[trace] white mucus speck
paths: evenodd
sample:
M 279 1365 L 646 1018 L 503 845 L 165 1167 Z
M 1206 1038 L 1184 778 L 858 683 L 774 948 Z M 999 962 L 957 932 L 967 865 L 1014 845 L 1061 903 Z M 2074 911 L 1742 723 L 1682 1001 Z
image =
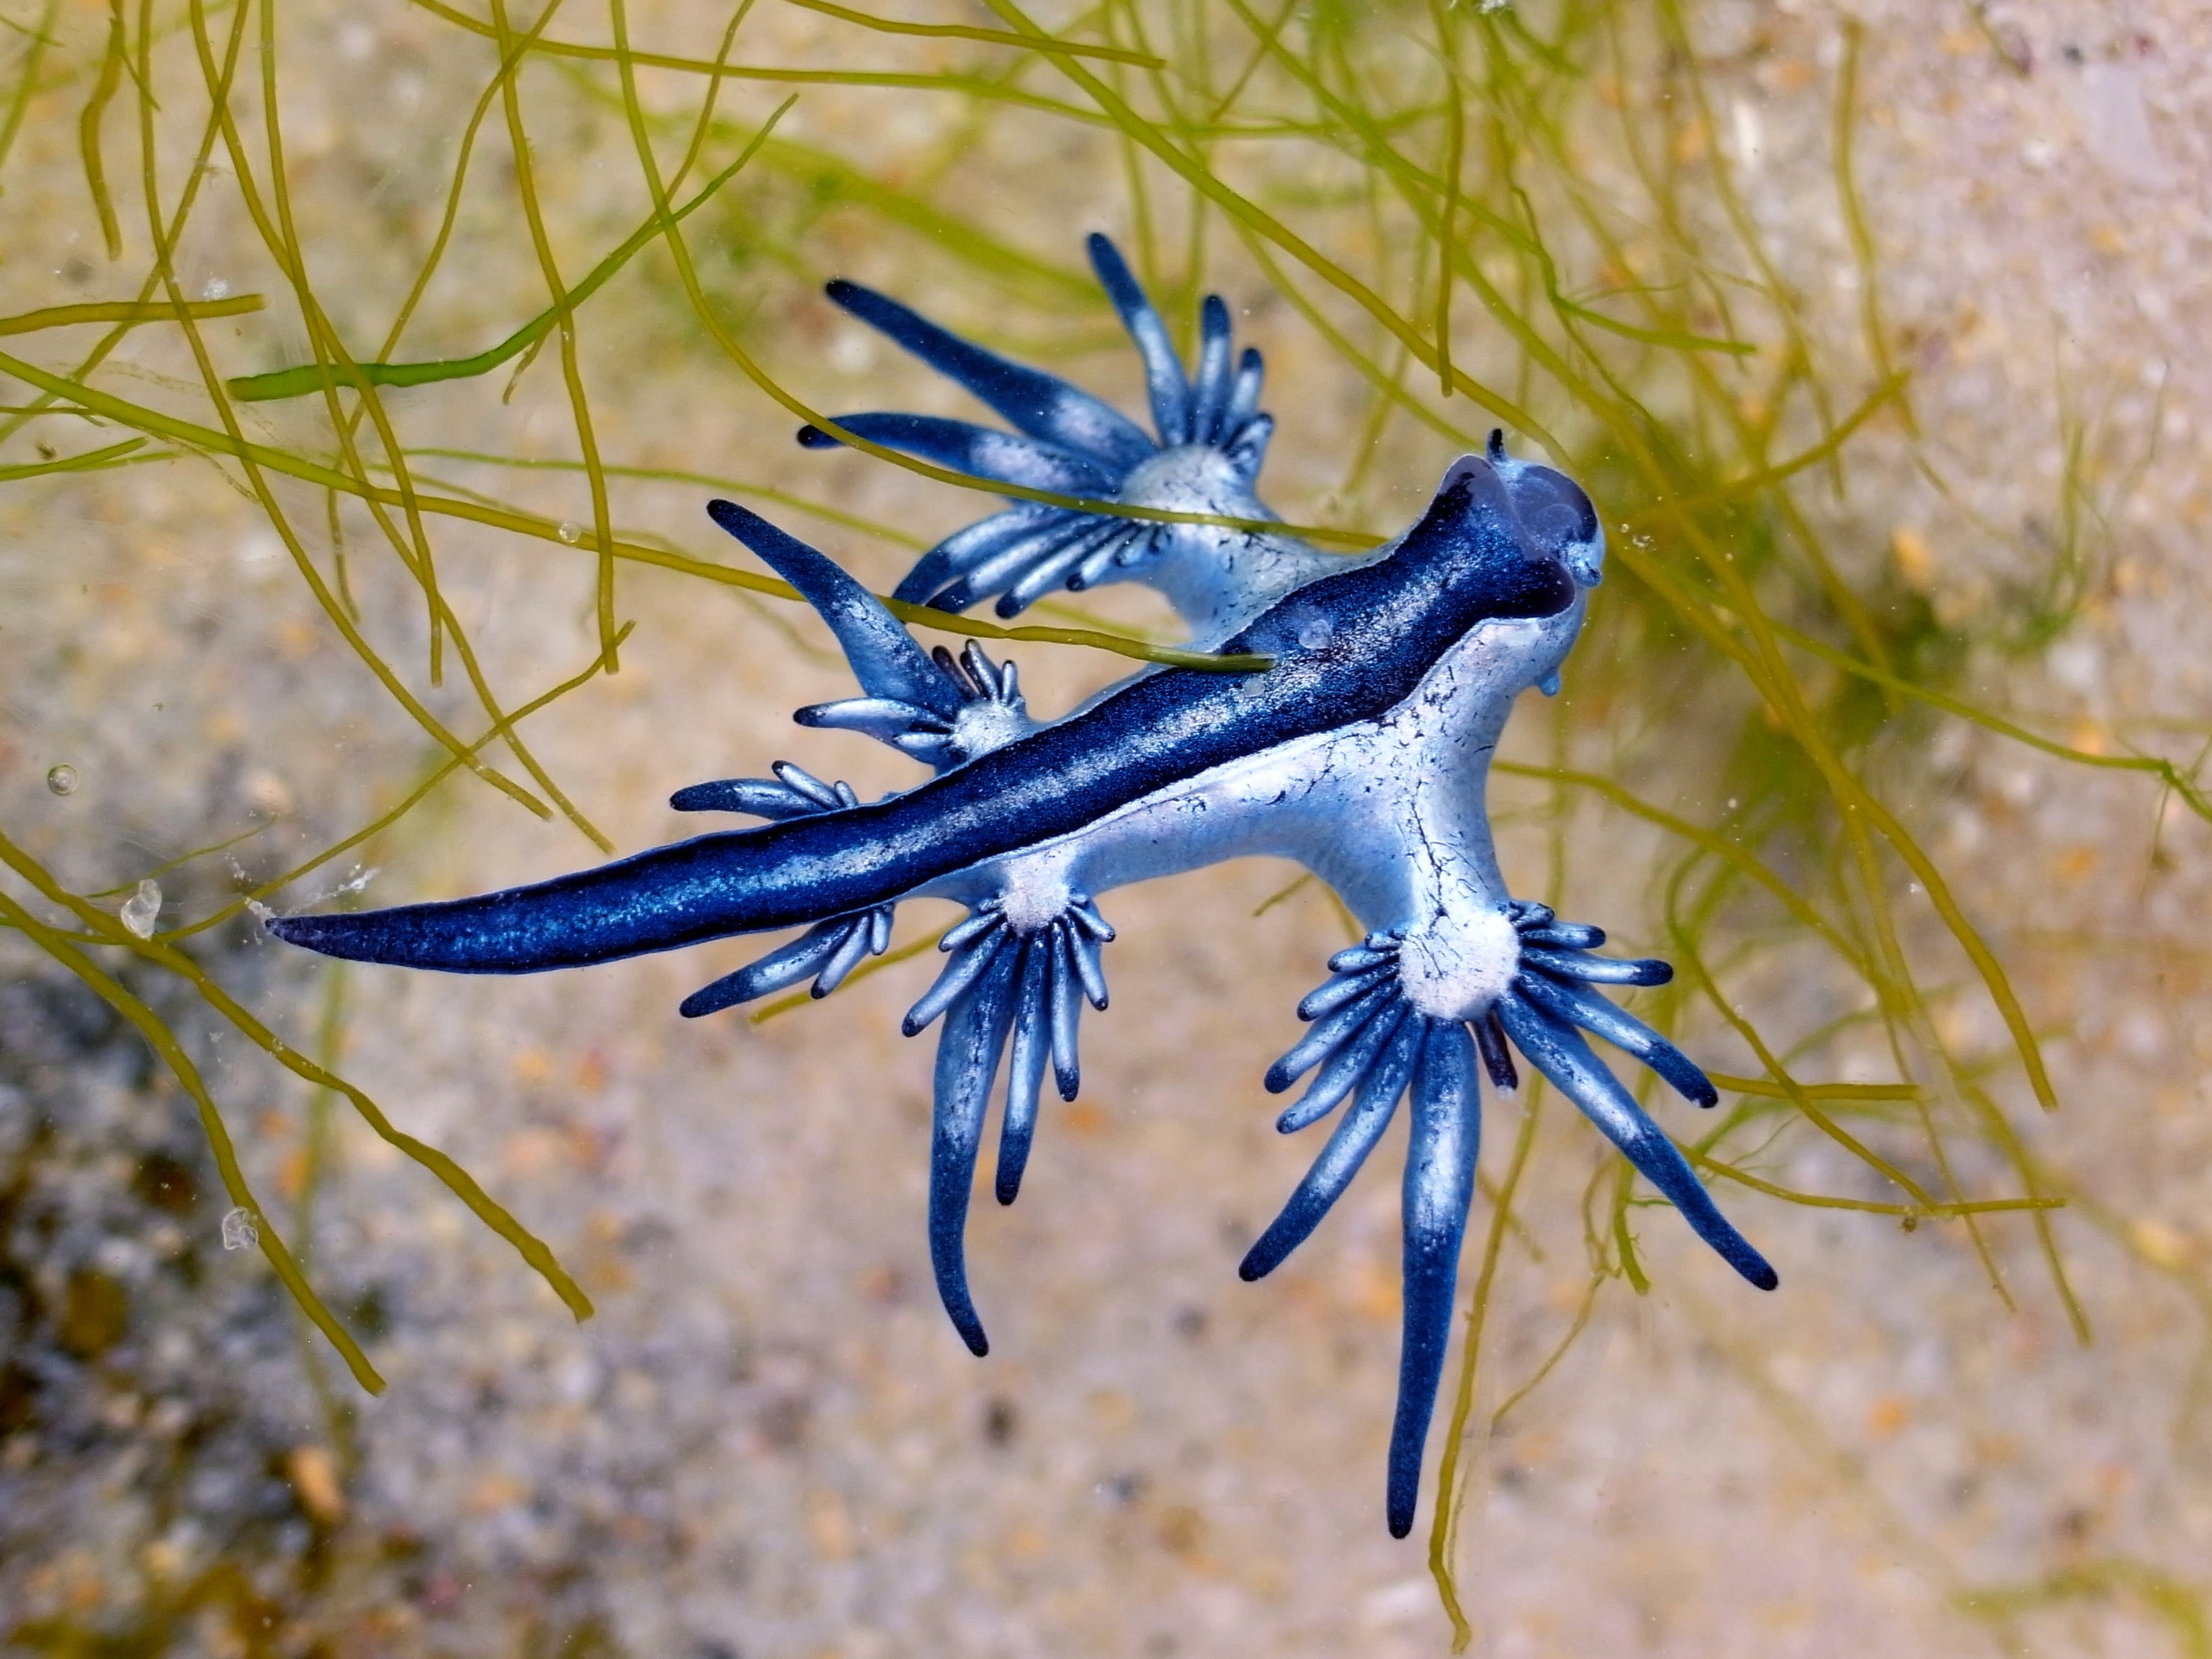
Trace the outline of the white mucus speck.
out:
M 1749 101 L 1739 97 L 1732 100 L 1730 112 L 1733 141 L 1738 161 L 1747 170 L 1755 170 L 1762 161 L 1765 145 L 1763 123 L 1759 112 Z
M 162 901 L 161 889 L 155 880 L 145 879 L 139 882 L 134 893 L 121 907 L 119 915 L 125 929 L 141 939 L 151 939 Z
M 226 1251 L 252 1248 L 259 1243 L 258 1218 L 252 1211 L 240 1206 L 230 1210 L 221 1219 L 221 1235 L 222 1245 Z
M 203 286 L 203 298 L 208 301 L 220 301 L 229 294 L 229 285 L 226 279 L 218 276 L 210 278 Z

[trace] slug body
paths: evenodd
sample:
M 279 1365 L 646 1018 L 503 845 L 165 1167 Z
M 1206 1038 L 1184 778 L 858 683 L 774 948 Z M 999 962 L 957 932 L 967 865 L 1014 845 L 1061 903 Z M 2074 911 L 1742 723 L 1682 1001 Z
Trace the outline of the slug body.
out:
M 709 513 L 810 600 L 846 648 L 861 696 L 798 711 L 799 724 L 863 732 L 935 769 L 935 778 L 873 804 L 781 762 L 771 779 L 732 779 L 678 791 L 672 805 L 767 817 L 764 827 L 704 836 L 531 887 L 378 912 L 271 919 L 277 937 L 335 957 L 456 972 L 515 973 L 575 967 L 752 932 L 803 927 L 799 937 L 687 999 L 682 1012 L 700 1016 L 810 978 L 820 997 L 889 943 L 894 906 L 911 896 L 956 899 L 970 913 L 943 938 L 946 967 L 906 1019 L 909 1035 L 939 1019 L 929 1245 L 942 1302 L 972 1350 L 988 1351 L 962 1255 L 969 1196 L 998 1070 L 1006 1071 L 995 1192 L 1012 1202 L 1032 1143 L 1045 1072 L 1073 1099 L 1081 1004 L 1107 1005 L 1101 946 L 1115 937 L 1095 898 L 1127 884 L 1255 854 L 1296 859 L 1333 887 L 1368 931 L 1298 1011 L 1312 1029 L 1267 1075 L 1271 1092 L 1315 1077 L 1279 1124 L 1287 1133 L 1337 1116 L 1315 1167 L 1244 1260 L 1243 1277 L 1261 1278 L 1314 1230 L 1410 1094 L 1413 1122 L 1405 1182 L 1405 1328 L 1385 1513 L 1395 1534 L 1411 1528 L 1426 1431 L 1443 1362 L 1479 1143 L 1480 1081 L 1516 1087 L 1515 1050 L 1553 1081 L 1748 1281 L 1771 1289 L 1774 1271 L 1719 1213 L 1673 1143 L 1591 1052 L 1580 1032 L 1605 1036 L 1702 1106 L 1717 1096 L 1694 1063 L 1592 987 L 1663 982 L 1666 964 L 1593 957 L 1604 935 L 1508 894 L 1483 803 L 1489 759 L 1521 691 L 1553 689 L 1602 568 L 1603 535 L 1586 495 L 1561 473 L 1490 450 L 1454 462 L 1423 519 L 1375 555 L 1345 560 L 1277 532 L 1252 489 L 1268 436 L 1256 351 L 1231 371 L 1227 308 L 1208 296 L 1199 374 L 1187 379 L 1160 320 L 1109 243 L 1092 238 L 1093 261 L 1146 360 L 1158 439 L 1089 393 L 983 351 L 869 289 L 832 283 L 831 298 L 971 389 L 1018 430 L 892 413 L 839 416 L 837 429 L 1006 482 L 1076 498 L 1247 520 L 1243 526 L 1170 523 L 1023 500 L 930 550 L 896 593 L 953 611 L 994 596 L 1008 616 L 1052 590 L 1139 580 L 1166 594 L 1203 647 L 1273 659 L 1261 674 L 1148 669 L 1048 725 L 1029 716 L 1012 665 L 924 651 L 881 605 L 826 557 L 738 505 L 716 501 Z

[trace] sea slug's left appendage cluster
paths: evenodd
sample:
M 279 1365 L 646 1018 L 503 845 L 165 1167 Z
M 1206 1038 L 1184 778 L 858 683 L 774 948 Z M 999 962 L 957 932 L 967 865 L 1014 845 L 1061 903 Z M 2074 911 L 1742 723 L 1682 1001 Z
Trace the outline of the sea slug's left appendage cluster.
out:
M 885 411 L 839 416 L 834 423 L 857 436 L 979 477 L 1083 499 L 1165 506 L 1178 487 L 1204 498 L 1188 510 L 1267 517 L 1249 497 L 1273 432 L 1273 418 L 1257 410 L 1264 371 L 1260 352 L 1249 348 L 1232 368 L 1231 321 L 1224 301 L 1210 295 L 1202 307 L 1202 344 L 1196 377 L 1187 376 L 1165 326 L 1110 241 L 1094 234 L 1089 245 L 1095 269 L 1142 355 L 1157 439 L 1102 400 L 1053 376 L 1013 363 L 951 334 L 894 301 L 848 281 L 828 285 L 831 300 L 973 392 L 1018 430 L 1009 433 L 945 418 Z M 894 598 L 957 612 L 995 595 L 998 615 L 1012 617 L 1057 587 L 1079 592 L 1111 580 L 1143 580 L 1180 538 L 1177 526 L 1020 500 L 1011 507 L 958 532 L 930 550 L 897 586 Z M 811 425 L 799 434 L 807 447 L 834 447 L 836 437 Z
M 1045 1073 L 1073 1099 L 1082 1006 L 1108 1006 L 1101 947 L 1115 937 L 1096 899 L 1116 887 L 1244 855 L 1291 857 L 1329 884 L 1367 931 L 1297 1011 L 1311 1029 L 1266 1075 L 1273 1093 L 1312 1078 L 1278 1124 L 1287 1133 L 1338 1115 L 1309 1173 L 1242 1264 L 1248 1280 L 1267 1274 L 1322 1223 L 1408 1096 L 1413 1106 L 1404 1194 L 1405 1325 L 1385 1512 L 1394 1534 L 1409 1531 L 1449 1330 L 1480 1143 L 1481 1081 L 1511 1093 L 1521 1059 L 1559 1087 L 1744 1279 L 1771 1289 L 1775 1272 L 1721 1215 L 1674 1143 L 1594 1054 L 1583 1034 L 1599 1036 L 1702 1107 L 1717 1097 L 1697 1065 L 1600 988 L 1663 983 L 1667 965 L 1595 956 L 1604 935 L 1509 894 L 1482 805 L 1489 760 L 1520 694 L 1555 689 L 1602 568 L 1605 538 L 1588 495 L 1560 471 L 1509 455 L 1501 437 L 1451 465 L 1424 517 L 1373 555 L 1334 558 L 1285 532 L 1254 491 L 1269 430 L 1256 352 L 1232 368 L 1227 307 L 1206 300 L 1198 371 L 1186 376 L 1164 325 L 1109 243 L 1092 238 L 1092 262 L 1144 359 L 1157 439 L 1096 397 L 975 346 L 866 289 L 833 283 L 830 297 L 975 393 L 1017 430 L 890 412 L 836 417 L 842 430 L 991 480 L 1077 499 L 1016 504 L 930 549 L 897 593 L 954 612 L 994 596 L 1010 616 L 1053 589 L 1136 580 L 1163 593 L 1205 648 L 1270 659 L 1259 675 L 1148 668 L 1055 720 L 1030 715 L 1012 663 L 921 647 L 882 603 L 821 553 L 732 501 L 708 512 L 811 603 L 845 651 L 860 695 L 798 710 L 800 726 L 862 733 L 930 768 L 930 779 L 871 803 L 796 766 L 678 790 L 672 805 L 764 818 L 533 886 L 381 912 L 271 919 L 277 937 L 337 957 L 454 972 L 516 973 L 584 965 L 750 933 L 797 928 L 795 938 L 687 998 L 681 1012 L 702 1016 L 809 980 L 819 998 L 889 945 L 896 905 L 915 896 L 954 901 L 967 915 L 942 937 L 943 970 L 905 1018 L 908 1035 L 939 1023 L 928 1239 L 940 1300 L 972 1351 L 988 1349 L 967 1277 L 963 1239 L 991 1100 L 1005 1071 L 995 1194 L 1012 1203 L 1033 1147 Z

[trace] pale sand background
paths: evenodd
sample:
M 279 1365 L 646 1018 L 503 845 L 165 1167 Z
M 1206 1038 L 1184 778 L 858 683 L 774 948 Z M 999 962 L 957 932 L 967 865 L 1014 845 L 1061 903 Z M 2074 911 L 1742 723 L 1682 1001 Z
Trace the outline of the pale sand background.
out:
M 46 1381 L 41 1419 L 0 1461 L 0 1618 L 125 1621 L 148 1589 L 230 1554 L 256 1577 L 270 1651 L 761 1656 L 1437 1654 L 1447 1629 L 1414 1543 L 1380 1523 L 1396 1341 L 1395 1150 L 1275 1279 L 1239 1284 L 1234 1266 L 1316 1149 L 1275 1137 L 1258 1079 L 1338 939 L 1314 894 L 1251 917 L 1290 872 L 1239 866 L 1113 896 L 1112 1010 L 1085 1023 L 1085 1097 L 1048 1113 L 1021 1204 L 978 1204 L 970 1260 L 995 1349 L 972 1361 L 930 1293 L 921 1230 L 929 1046 L 898 1039 L 897 1015 L 926 980 L 916 963 L 762 1027 L 673 1015 L 686 992 L 748 954 L 733 945 L 543 980 L 455 981 L 362 971 L 349 978 L 347 1066 L 408 1127 L 446 1146 L 542 1231 L 599 1300 L 574 1327 L 540 1284 L 417 1172 L 352 1129 L 323 1202 L 317 1265 L 343 1305 L 368 1290 L 385 1398 L 361 1402 L 342 1516 L 293 1450 L 326 1442 L 284 1318 L 251 1255 L 210 1247 L 221 1204 L 176 1214 L 115 1200 L 132 1166 L 114 1150 L 191 1142 L 183 1102 L 140 1083 L 128 1046 L 46 994 L 10 984 L 10 1156 L 52 1115 L 41 1190 L 71 1221 L 26 1270 L 58 1288 L 82 1261 L 141 1287 L 131 1336 L 99 1364 L 14 1352 Z M 2212 836 L 2151 788 L 1939 729 L 1903 793 L 2015 975 L 2068 1105 L 2029 1125 L 2037 1152 L 2124 1219 L 2115 1236 L 2069 1215 L 2058 1231 L 2097 1337 L 2080 1350 L 2025 1230 L 1992 1227 L 2018 1313 L 1995 1297 L 1955 1229 L 1793 1208 L 1737 1192 L 1730 1212 L 1778 1262 L 1782 1291 L 1760 1298 L 1647 1211 L 1656 1291 L 1613 1287 L 1565 1361 L 1477 1447 L 1462 1556 L 1484 1650 L 1501 1656 L 2203 1653 L 2211 1604 L 2207 1054 L 2194 1018 Z M 1992 670 L 1972 690 L 2046 730 L 2113 746 L 2152 715 L 2202 726 L 2212 308 L 2212 27 L 2199 8 L 2166 4 L 1990 4 L 2014 74 L 1960 5 L 1865 3 L 1861 181 L 1948 506 L 1913 474 L 1893 430 L 1864 439 L 1841 524 L 1869 558 L 1907 526 L 1929 546 L 1939 611 L 1970 619 L 2008 556 L 1965 508 L 2032 540 L 2057 510 L 2056 387 L 2090 419 L 2109 489 L 2145 455 L 2081 622 L 2039 665 Z M 343 657 L 250 508 L 186 464 L 0 494 L 0 797 L 9 828 L 82 887 L 236 828 L 249 808 L 293 813 L 251 851 L 256 870 L 351 829 L 424 762 L 424 751 L 349 659 Z M 908 775 L 884 751 L 794 731 L 790 707 L 838 694 L 843 672 L 735 600 L 625 571 L 620 678 L 588 689 L 532 725 L 538 751 L 624 851 L 696 828 L 660 805 L 672 787 L 790 757 L 868 790 Z M 347 216 L 434 192 L 450 161 L 439 146 L 484 67 L 441 55 L 449 37 L 418 13 L 287 15 L 288 40 L 320 43 L 293 133 L 309 243 L 362 263 L 364 318 L 386 316 L 401 254 Z M 690 325 L 665 266 L 587 313 L 592 392 L 609 453 L 811 489 L 830 477 L 853 508 L 933 533 L 969 503 L 863 459 L 805 456 Z M 1729 104 L 1729 143 L 1820 329 L 1857 327 L 1825 135 L 1838 8 L 1708 6 L 1698 23 Z M 889 257 L 851 216 L 824 222 L 751 324 L 773 366 L 825 405 L 956 408 L 817 295 L 841 271 L 985 325 L 947 268 Z M 441 533 L 445 581 L 514 684 L 544 684 L 591 653 L 586 563 L 554 548 Z M 592 855 L 574 831 L 450 785 L 377 848 L 376 901 L 447 896 L 574 867 Z M 1576 1212 L 1595 1142 L 1554 1108 L 1531 1197 L 1543 1260 L 1508 1247 L 1484 1396 L 1493 1406 L 1557 1341 L 1584 1279 Z M 106 294 L 60 239 L 97 264 L 65 119 L 29 130 L 0 204 L 6 310 Z M 1294 514 L 1361 405 L 1286 311 L 1232 263 L 1222 274 L 1270 356 L 1271 500 Z M 1062 262 L 1091 227 L 1125 226 L 1119 174 L 1072 143 L 1061 155 L 1016 143 L 1012 128 L 975 162 L 971 210 Z M 549 356 L 502 408 L 495 377 L 436 394 L 445 441 L 567 453 L 558 374 Z M 570 223 L 605 191 L 604 246 L 635 210 L 618 118 L 545 140 L 548 198 Z M 459 246 L 440 341 L 491 338 L 534 279 L 514 235 Z M 297 1146 L 297 1097 L 216 1045 L 212 1069 L 265 1183 Z M 1635 840 L 1577 846 L 1577 908 L 1632 943 L 1648 901 Z M 853 94 L 810 93 L 787 131 L 859 155 L 936 137 L 889 130 Z M 241 946 L 229 965 L 301 1042 L 313 1030 L 314 968 Z M 1400 431 L 1365 512 L 1395 524 L 1450 457 Z M 628 486 L 621 521 L 702 547 L 701 491 Z M 1018 653 L 1044 711 L 1111 675 L 1106 659 L 1037 648 Z M 821 51 L 834 26 L 765 7 L 745 38 L 758 56 Z M 2006 1625 L 1966 1610 L 1966 1592 L 2043 1585 L 2050 1603 Z M 580 484 L 471 476 L 550 511 L 585 517 Z M 364 577 L 372 620 L 391 641 L 420 629 L 396 582 Z M 1778 981 L 1753 1013 L 1786 1032 L 1818 1023 L 1807 991 Z M 228 276 L 221 214 L 202 227 L 188 283 Z M 176 1632 L 178 1651 L 246 1652 L 212 1617 Z M 672 8 L 643 12 L 640 35 L 710 47 Z M 163 375 L 187 366 L 150 331 L 123 355 Z M 888 550 L 818 538 L 887 587 Z M 1126 397 L 1126 355 L 1086 357 L 1087 381 Z M 1853 1172 L 1824 1154 L 1787 1171 L 1839 1188 Z M 1508 836 L 1509 868 L 1538 876 L 1533 829 Z M 1486 1166 L 1502 1158 L 1514 1110 L 1492 1105 Z M 65 800 L 40 781 L 67 759 L 83 783 Z M 313 441 L 313 415 L 277 410 L 277 430 Z

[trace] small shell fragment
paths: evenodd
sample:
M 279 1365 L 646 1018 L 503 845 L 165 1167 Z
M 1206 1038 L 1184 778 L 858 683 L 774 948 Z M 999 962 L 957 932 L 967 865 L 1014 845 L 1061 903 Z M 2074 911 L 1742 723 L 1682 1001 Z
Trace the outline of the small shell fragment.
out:
M 128 931 L 143 940 L 152 937 L 162 902 L 161 889 L 155 880 L 145 879 L 139 882 L 132 896 L 125 902 L 120 909 L 120 920 Z

